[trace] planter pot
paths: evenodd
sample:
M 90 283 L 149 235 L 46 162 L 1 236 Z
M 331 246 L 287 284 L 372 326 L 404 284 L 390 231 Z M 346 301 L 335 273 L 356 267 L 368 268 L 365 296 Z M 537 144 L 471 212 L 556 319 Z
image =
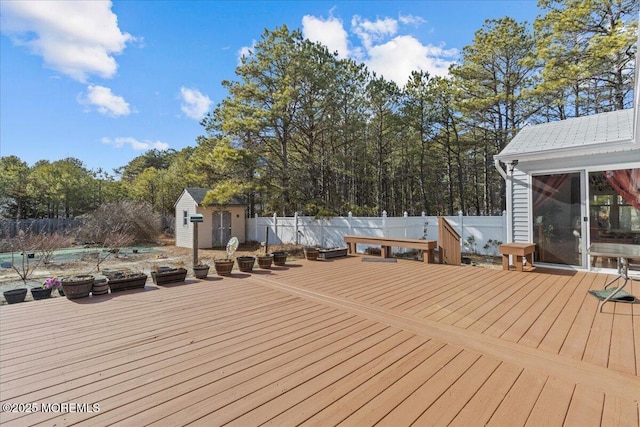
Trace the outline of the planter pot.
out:
M 95 279 L 93 282 L 93 286 L 91 289 L 91 295 L 101 295 L 108 294 L 109 292 L 109 280 L 105 277 L 106 278 L 99 279 Z
M 259 268 L 264 269 L 268 269 L 271 267 L 273 260 L 273 256 L 271 255 L 267 255 L 265 256 L 258 256 L 257 259 L 259 267 Z
M 252 272 L 256 259 L 255 257 L 251 256 L 241 256 L 236 259 L 238 264 L 238 267 L 241 272 Z
M 18 288 L 20 289 L 15 289 L 4 291 L 3 294 L 7 303 L 11 304 L 23 302 L 26 296 L 28 289 L 26 288 Z
M 119 278 L 118 275 L 112 276 L 113 278 L 109 277 L 108 285 L 112 293 L 115 292 L 133 289 L 144 289 L 148 276 L 143 273 L 136 273 L 132 274 L 123 274 Z
M 331 249 L 318 249 L 318 259 L 322 259 L 324 260 L 332 258 L 341 257 L 345 257 L 347 254 L 347 248 L 335 248 Z
M 157 271 L 152 271 L 151 274 L 154 284 L 159 285 L 167 284 L 171 283 L 182 282 L 186 279 L 187 270 L 183 268 L 160 267 Z
M 285 265 L 288 253 L 285 251 L 277 251 L 272 253 L 273 257 L 273 263 L 277 266 L 283 266 Z
M 203 266 L 194 266 L 193 268 L 195 277 L 199 279 L 204 279 L 207 277 L 210 267 L 211 266 L 205 265 Z
M 92 291 L 92 295 L 100 295 L 107 294 L 109 291 L 109 282 L 107 278 L 103 278 L 99 279 L 95 279 L 93 284 Z
M 31 293 L 34 300 L 38 300 L 50 298 L 52 289 L 50 288 L 35 287 L 31 288 Z
M 319 250 L 317 248 L 313 247 L 305 247 L 304 250 L 305 258 L 308 260 L 314 261 L 318 259 L 319 254 Z
M 94 275 L 80 275 L 78 276 L 74 276 L 63 278 L 62 277 L 61 281 L 65 296 L 69 299 L 75 299 L 89 296 L 93 286 L 94 279 Z
M 60 296 L 65 296 L 64 291 L 61 285 L 58 289 L 58 292 Z
M 234 265 L 234 260 L 232 259 L 222 259 L 220 260 L 216 260 L 215 259 L 214 264 L 216 271 L 217 274 L 222 276 L 226 275 L 230 275 Z

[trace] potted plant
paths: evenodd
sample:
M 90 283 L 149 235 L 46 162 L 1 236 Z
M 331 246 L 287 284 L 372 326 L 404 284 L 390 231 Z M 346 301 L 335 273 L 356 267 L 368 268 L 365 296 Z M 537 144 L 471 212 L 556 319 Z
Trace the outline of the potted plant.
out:
M 239 270 L 242 272 L 252 272 L 256 259 L 256 257 L 252 256 L 240 256 L 236 258 L 238 265 Z
M 144 289 L 148 277 L 144 272 L 127 269 L 120 269 L 118 270 L 105 270 L 104 274 L 107 280 L 108 289 L 109 287 L 112 293 L 132 289 Z
M 47 278 L 43 284 L 43 287 L 51 289 L 51 291 L 56 290 L 57 290 L 60 296 L 65 296 L 63 290 L 61 281 L 56 277 L 49 277 L 51 278 Z
M 258 254 L 256 258 L 258 263 L 259 268 L 264 269 L 269 269 L 271 266 L 273 262 L 273 255 L 271 254 L 266 254 L 263 252 Z
M 285 251 L 275 251 L 270 254 L 273 256 L 273 263 L 277 266 L 283 266 L 285 265 L 288 253 Z
M 304 247 L 304 254 L 306 259 L 314 261 L 318 259 L 319 254 L 319 250 L 315 247 Z
M 61 279 L 62 286 L 66 297 L 69 299 L 75 299 L 89 296 L 93 286 L 94 279 L 93 275 L 86 274 L 82 275 L 77 275 L 65 277 Z
M 46 282 L 42 285 L 38 287 L 34 287 L 30 288 L 31 294 L 34 300 L 38 300 L 50 298 L 52 290 L 52 287 L 47 287 Z
M 324 260 L 332 258 L 341 257 L 345 257 L 347 254 L 347 248 L 339 247 L 334 248 L 318 248 L 318 259 L 322 259 Z
M 215 259 L 214 262 L 215 269 L 217 274 L 222 276 L 226 275 L 230 275 L 234 265 L 234 260 L 231 258 L 223 258 L 221 259 Z
M 3 292 L 4 297 L 8 304 L 11 304 L 23 302 L 26 296 L 28 289 L 26 288 L 17 288 L 9 290 Z
M 197 279 L 205 279 L 208 275 L 208 274 L 210 267 L 209 265 L 201 262 L 200 262 L 193 266 L 193 268 L 194 274 Z
M 160 267 L 156 266 L 155 270 L 151 271 L 151 274 L 154 284 L 159 285 L 170 284 L 168 283 L 184 282 L 186 278 L 187 272 L 186 268 L 180 267 L 176 268 L 170 267 Z
M 91 290 L 92 295 L 103 295 L 108 293 L 109 291 L 109 281 L 107 277 L 96 277 L 93 284 L 92 291 Z

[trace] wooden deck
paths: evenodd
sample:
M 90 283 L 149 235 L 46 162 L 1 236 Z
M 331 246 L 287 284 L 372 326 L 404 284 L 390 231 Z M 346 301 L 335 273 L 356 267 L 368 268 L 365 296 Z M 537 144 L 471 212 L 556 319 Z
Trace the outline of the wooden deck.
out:
M 290 261 L 287 266 L 176 285 L 73 300 L 61 298 L 0 307 L 0 402 L 30 405 L 11 408 L 38 412 L 0 412 L 1 425 L 144 425 L 286 425 L 405 426 L 446 425 L 547 426 L 639 426 L 640 305 L 610 303 L 598 314 L 596 301 L 586 290 L 601 288 L 610 277 L 602 274 L 545 270 L 519 273 L 468 266 L 453 266 L 404 261 L 395 263 L 361 262 L 359 255 L 325 261 Z M 636 282 L 627 290 L 639 296 L 640 285 Z

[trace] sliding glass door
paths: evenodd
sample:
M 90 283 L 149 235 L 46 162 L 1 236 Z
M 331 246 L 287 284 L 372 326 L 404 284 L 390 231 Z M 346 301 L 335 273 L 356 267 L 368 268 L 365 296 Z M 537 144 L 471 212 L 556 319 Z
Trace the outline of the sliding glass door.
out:
M 583 214 L 581 172 L 543 175 L 533 175 L 532 180 L 532 204 L 533 240 L 537 245 L 537 261 L 548 263 L 580 266 L 584 265 L 583 254 L 585 250 L 584 246 L 582 223 Z
M 600 242 L 607 243 L 640 244 L 640 169 L 624 169 L 593 172 L 589 172 L 589 223 L 590 243 Z M 615 259 L 595 258 L 591 260 L 593 267 L 615 268 Z

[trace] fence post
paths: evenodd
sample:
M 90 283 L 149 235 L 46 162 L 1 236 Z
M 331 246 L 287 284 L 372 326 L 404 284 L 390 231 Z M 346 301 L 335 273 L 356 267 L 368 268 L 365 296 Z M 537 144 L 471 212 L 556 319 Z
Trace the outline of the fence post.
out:
M 386 224 L 387 212 L 388 211 L 384 210 L 382 212 L 382 235 L 385 236 L 387 235 L 386 228 Z
M 254 213 L 254 241 L 258 242 L 260 241 L 258 235 L 258 213 Z
M 277 225 L 277 213 L 274 213 L 273 216 L 273 221 L 274 237 L 277 239 L 279 239 Z
M 407 232 L 408 224 L 408 212 L 406 211 L 405 210 L 403 214 L 404 220 L 404 238 L 407 238 L 408 236 Z
M 353 215 L 351 211 L 349 211 L 348 214 L 348 221 L 349 233 L 347 234 L 353 234 L 352 231 L 352 219 Z
M 460 223 L 461 235 L 460 242 L 461 252 L 464 252 L 464 222 L 463 218 L 464 218 L 462 210 L 459 210 L 458 213 Z
M 298 217 L 298 213 L 297 210 L 294 214 L 294 224 L 295 244 L 298 245 L 299 243 L 299 236 Z
M 428 230 L 427 228 L 428 224 L 426 220 L 426 214 L 423 210 L 421 213 L 421 217 L 423 226 L 423 239 L 425 239 L 426 241 L 427 237 Z

